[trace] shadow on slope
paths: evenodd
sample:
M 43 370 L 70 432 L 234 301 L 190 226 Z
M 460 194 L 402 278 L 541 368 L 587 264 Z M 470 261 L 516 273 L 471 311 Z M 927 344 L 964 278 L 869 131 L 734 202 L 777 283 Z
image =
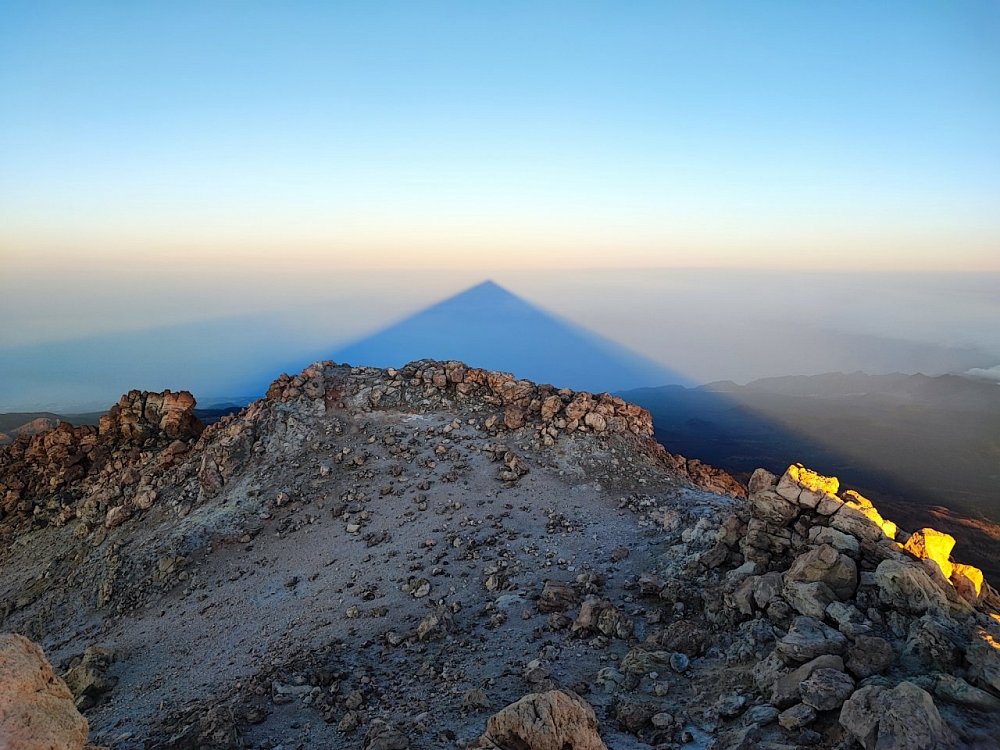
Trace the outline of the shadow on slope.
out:
M 844 484 L 872 498 L 885 515 L 909 531 L 928 525 L 952 533 L 959 541 L 959 555 L 985 570 L 993 581 L 1000 579 L 1000 441 L 1000 386 L 954 376 L 835 374 L 765 379 L 742 386 L 723 382 L 691 389 L 674 386 L 629 391 L 619 395 L 648 409 L 653 414 L 656 438 L 670 449 L 736 472 L 749 472 L 760 466 L 781 473 L 793 459 L 821 472 L 838 476 Z
M 690 380 L 610 340 L 538 307 L 491 281 L 486 281 L 420 311 L 372 335 L 340 349 L 333 354 L 334 361 L 381 367 L 398 366 L 417 359 L 461 360 L 472 366 L 509 372 L 536 382 L 596 392 L 618 390 L 671 383 L 693 384 Z

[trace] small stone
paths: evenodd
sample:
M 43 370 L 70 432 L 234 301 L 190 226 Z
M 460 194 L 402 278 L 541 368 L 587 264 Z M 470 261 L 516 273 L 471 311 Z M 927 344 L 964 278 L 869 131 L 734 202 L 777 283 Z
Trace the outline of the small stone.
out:
M 665 712 L 660 712 L 653 715 L 649 722 L 656 728 L 661 729 L 665 729 L 673 725 L 674 721 L 674 718 L 672 714 Z
M 765 704 L 751 707 L 743 714 L 743 719 L 746 723 L 764 726 L 776 720 L 781 711 L 775 706 Z
M 716 705 L 716 709 L 719 715 L 723 718 L 732 718 L 742 713 L 749 701 L 748 697 L 744 695 L 728 695 L 720 698 Z
M 826 668 L 822 668 L 814 671 L 800 686 L 799 690 L 802 702 L 814 708 L 818 711 L 826 711 L 839 708 L 848 697 L 854 692 L 855 684 L 853 679 L 842 671 Z
M 425 579 L 419 579 L 414 586 L 412 590 L 412 596 L 417 599 L 425 597 L 429 595 L 431 588 L 430 582 Z
M 780 726 L 790 731 L 798 730 L 813 722 L 816 718 L 816 710 L 812 707 L 803 703 L 799 703 L 783 711 L 778 715 L 777 720 Z
M 681 652 L 673 652 L 670 656 L 669 660 L 670 666 L 676 673 L 683 673 L 688 669 L 690 661 L 688 656 Z

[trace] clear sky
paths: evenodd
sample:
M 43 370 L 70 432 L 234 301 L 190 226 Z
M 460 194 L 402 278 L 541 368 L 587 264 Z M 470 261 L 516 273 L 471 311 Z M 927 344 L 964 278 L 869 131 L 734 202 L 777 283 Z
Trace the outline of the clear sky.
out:
M 247 394 L 285 368 L 294 370 L 486 278 L 697 382 L 850 369 L 944 372 L 996 368 L 1000 352 L 1000 2 L 892 2 L 675 2 L 376 2 L 0 0 L 0 410 L 43 404 L 108 404 L 127 388 L 190 388 L 200 396 Z
M 1000 3 L 994 2 L 352 2 L 0 2 L 0 292 L 44 280 L 120 277 L 121 281 L 238 269 L 263 283 L 273 268 L 437 267 L 482 270 L 575 266 L 827 268 L 843 270 L 1000 270 Z

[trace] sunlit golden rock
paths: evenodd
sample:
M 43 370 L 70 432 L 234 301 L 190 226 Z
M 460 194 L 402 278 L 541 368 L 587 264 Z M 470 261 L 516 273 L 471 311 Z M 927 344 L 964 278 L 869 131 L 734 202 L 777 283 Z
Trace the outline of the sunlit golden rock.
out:
M 953 567 L 949 559 L 956 542 L 955 538 L 950 535 L 931 528 L 923 528 L 913 533 L 904 545 L 904 549 L 920 559 L 928 559 L 937 564 L 945 578 L 950 578 Z
M 969 602 L 975 604 L 981 600 L 984 580 L 983 571 L 973 566 L 960 563 L 952 563 L 951 581 L 960 595 Z
M 870 500 L 853 490 L 847 490 L 841 496 L 843 504 L 831 518 L 830 525 L 843 532 L 851 534 L 863 540 L 875 541 L 882 536 L 894 539 L 897 531 L 896 524 L 883 518 Z
M 776 492 L 783 497 L 802 506 L 813 509 L 822 503 L 831 513 L 840 505 L 840 501 L 836 496 L 839 486 L 839 480 L 835 477 L 827 477 L 819 474 L 799 464 L 792 464 L 786 471 L 777 484 Z

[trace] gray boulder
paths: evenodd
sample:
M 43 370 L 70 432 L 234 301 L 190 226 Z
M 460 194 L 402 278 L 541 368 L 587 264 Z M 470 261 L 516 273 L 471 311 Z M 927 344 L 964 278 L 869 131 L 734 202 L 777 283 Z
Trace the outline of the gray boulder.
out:
M 786 635 L 778 641 L 776 648 L 781 656 L 791 661 L 804 662 L 824 654 L 841 654 L 845 649 L 847 640 L 843 634 L 812 617 L 801 616 L 795 618 Z
M 840 723 L 865 750 L 939 750 L 956 745 L 956 737 L 941 717 L 930 694 L 910 682 L 903 682 L 891 689 L 881 686 L 867 686 L 856 691 L 843 705 L 839 719 Z
M 799 687 L 799 692 L 803 703 L 812 707 L 819 711 L 826 711 L 839 708 L 854 691 L 855 683 L 853 679 L 843 671 L 829 668 L 822 668 L 814 671 Z
M 821 582 L 829 586 L 838 599 L 844 600 L 852 597 L 858 586 L 858 573 L 856 564 L 853 559 L 840 552 L 830 544 L 822 544 L 803 553 L 796 558 L 785 575 L 786 581 L 809 583 Z

